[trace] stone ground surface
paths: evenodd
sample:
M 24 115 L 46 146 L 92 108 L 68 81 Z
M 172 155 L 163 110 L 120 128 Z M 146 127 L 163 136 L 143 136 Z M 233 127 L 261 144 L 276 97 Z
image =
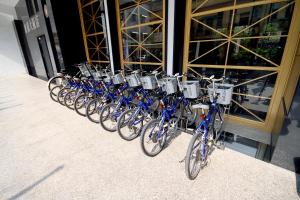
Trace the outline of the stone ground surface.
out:
M 0 199 L 139 199 L 231 199 L 283 199 L 287 200 L 299 199 L 296 187 L 296 175 L 292 172 L 228 149 L 222 150 L 215 150 L 210 158 L 209 165 L 201 172 L 195 181 L 191 181 L 186 178 L 184 171 L 184 163 L 178 163 L 184 157 L 190 138 L 188 134 L 182 134 L 173 141 L 169 147 L 156 157 L 150 158 L 142 153 L 138 139 L 131 142 L 124 141 L 115 133 L 106 132 L 97 125 L 52 101 L 49 96 L 45 82 L 28 76 L 0 77 Z

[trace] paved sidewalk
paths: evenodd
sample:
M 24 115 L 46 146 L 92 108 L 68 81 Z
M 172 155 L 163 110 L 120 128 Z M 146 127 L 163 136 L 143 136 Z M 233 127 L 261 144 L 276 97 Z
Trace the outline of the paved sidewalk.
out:
M 0 78 L 0 199 L 107 199 L 194 199 L 217 200 L 226 199 L 230 200 L 237 199 L 279 199 L 288 200 L 299 199 L 296 188 L 296 177 L 294 173 L 228 149 L 214 151 L 207 167 L 201 172 L 195 181 L 191 181 L 186 178 L 184 171 L 184 163 L 178 163 L 185 155 L 190 136 L 186 134 L 182 134 L 166 149 L 156 157 L 152 158 L 147 157 L 142 153 L 138 139 L 131 142 L 124 141 L 115 133 L 106 132 L 97 125 L 52 101 L 47 90 L 46 82 L 27 76 Z

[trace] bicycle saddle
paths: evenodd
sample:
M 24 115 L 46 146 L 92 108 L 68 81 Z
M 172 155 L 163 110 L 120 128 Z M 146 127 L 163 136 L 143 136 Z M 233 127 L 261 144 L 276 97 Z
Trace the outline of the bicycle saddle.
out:
M 81 80 L 84 81 L 88 80 L 89 79 L 85 77 L 81 77 Z
M 71 79 L 71 76 L 69 75 L 64 76 L 69 79 Z
M 79 81 L 80 79 L 76 77 L 74 77 L 75 82 L 76 81 Z
M 57 76 L 63 76 L 65 74 L 61 73 L 57 73 Z
M 192 105 L 192 108 L 195 109 L 201 109 L 208 110 L 209 109 L 209 105 L 199 103 L 199 104 Z

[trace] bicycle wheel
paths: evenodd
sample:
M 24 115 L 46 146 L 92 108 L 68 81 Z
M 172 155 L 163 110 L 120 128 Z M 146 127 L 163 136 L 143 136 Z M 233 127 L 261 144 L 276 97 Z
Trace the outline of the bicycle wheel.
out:
M 215 137 L 219 134 L 222 129 L 223 124 L 224 120 L 224 107 L 219 105 L 218 104 L 219 113 L 215 112 L 213 113 L 212 118 L 212 122 L 213 136 L 215 140 Z M 220 116 L 219 114 L 220 112 Z
M 111 103 L 104 106 L 100 113 L 100 125 L 106 130 L 112 132 L 116 131 L 117 120 L 114 115 L 119 111 L 115 111 L 117 104 L 113 103 Z
M 86 115 L 89 120 L 95 123 L 100 123 L 100 112 L 104 106 L 105 104 L 106 103 L 102 100 L 98 98 L 97 98 L 95 99 L 94 99 L 89 102 L 88 103 L 86 107 Z
M 86 109 L 87 105 L 92 98 L 93 97 L 88 94 L 83 94 L 79 95 L 75 100 L 74 103 L 74 108 L 76 112 L 77 113 L 82 116 L 86 116 Z
M 62 86 L 64 77 L 60 76 L 56 76 L 52 77 L 50 80 L 49 78 L 48 85 L 48 90 L 51 91 L 54 87 L 58 86 Z
M 125 140 L 130 141 L 136 138 L 140 133 L 143 126 L 143 120 L 144 116 L 139 114 L 139 113 L 135 116 L 133 116 L 136 110 L 132 109 L 128 110 L 127 110 L 121 114 L 117 122 L 117 130 L 121 138 Z M 132 121 L 134 123 L 138 123 L 135 125 L 136 124 L 131 125 Z
M 68 91 L 64 97 L 64 105 L 68 108 L 72 110 L 74 110 L 74 103 L 76 96 L 76 92 L 75 90 L 71 90 L 69 91 Z
M 64 98 L 68 91 L 69 93 L 70 89 L 68 88 L 62 88 L 59 92 L 57 96 L 58 103 L 59 102 L 61 105 L 65 106 L 64 102 Z
M 159 130 L 159 128 L 160 120 L 156 119 L 153 119 L 145 126 L 141 133 L 140 141 L 143 152 L 148 156 L 153 157 L 159 154 L 162 150 L 166 142 L 166 135 L 164 132 L 164 130 Z M 158 138 L 158 134 L 160 131 L 160 138 Z
M 60 90 L 61 90 L 61 86 L 56 86 L 52 88 L 50 92 L 50 96 L 53 101 L 58 102 L 57 96 Z
M 198 114 L 196 110 L 192 109 L 191 103 L 188 103 L 190 104 L 186 106 L 183 110 L 183 116 L 186 117 L 187 121 L 187 125 L 189 126 L 193 125 L 196 121 L 198 117 Z
M 185 159 L 185 171 L 186 175 L 190 180 L 194 180 L 196 178 L 200 171 L 202 166 L 202 158 L 201 151 L 202 135 L 200 134 L 194 134 L 189 144 Z

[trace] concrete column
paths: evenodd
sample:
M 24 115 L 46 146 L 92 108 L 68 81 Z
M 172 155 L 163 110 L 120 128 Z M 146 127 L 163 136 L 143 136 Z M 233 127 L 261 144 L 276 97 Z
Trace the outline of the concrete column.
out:
M 172 75 L 173 73 L 173 69 L 174 65 L 173 61 L 174 51 L 174 35 L 175 11 L 175 0 L 168 0 L 168 10 L 167 23 L 168 27 L 167 40 L 167 66 L 166 70 L 168 75 Z

